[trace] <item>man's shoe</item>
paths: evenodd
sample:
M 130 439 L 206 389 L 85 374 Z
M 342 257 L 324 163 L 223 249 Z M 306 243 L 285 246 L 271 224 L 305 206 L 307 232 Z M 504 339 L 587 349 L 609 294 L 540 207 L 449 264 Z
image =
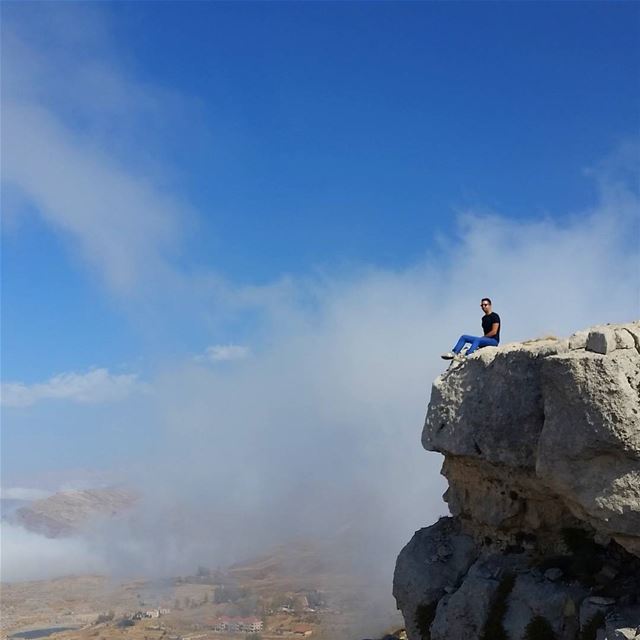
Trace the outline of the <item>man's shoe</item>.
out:
M 452 352 L 448 352 L 441 355 L 441 358 L 447 360 L 451 360 L 455 358 L 456 356 L 456 354 Z
M 454 354 L 453 360 L 457 362 L 464 362 L 466 359 L 466 354 L 460 353 L 458 354 Z

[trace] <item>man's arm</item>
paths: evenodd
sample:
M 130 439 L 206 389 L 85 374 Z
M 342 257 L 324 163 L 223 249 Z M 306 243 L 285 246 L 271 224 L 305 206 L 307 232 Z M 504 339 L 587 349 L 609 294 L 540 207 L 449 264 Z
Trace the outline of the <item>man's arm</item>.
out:
M 487 333 L 486 333 L 484 337 L 491 338 L 492 338 L 498 333 L 499 327 L 499 323 L 496 322 L 492 324 L 492 326 L 491 330 Z

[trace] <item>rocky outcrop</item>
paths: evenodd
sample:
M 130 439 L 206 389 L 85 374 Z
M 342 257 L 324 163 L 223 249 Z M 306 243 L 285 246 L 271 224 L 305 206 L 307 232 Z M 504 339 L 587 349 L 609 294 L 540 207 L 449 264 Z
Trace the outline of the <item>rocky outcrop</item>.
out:
M 564 339 L 547 338 L 482 349 L 461 363 L 455 363 L 434 382 L 422 438 L 424 448 L 445 454 L 442 472 L 450 482 L 445 497 L 452 516 L 417 532 L 398 558 L 394 580 L 394 596 L 404 615 L 409 639 L 535 640 L 534 630 L 544 628 L 559 640 L 575 640 L 599 628 L 608 639 L 640 637 L 640 321 L 628 324 L 597 326 Z

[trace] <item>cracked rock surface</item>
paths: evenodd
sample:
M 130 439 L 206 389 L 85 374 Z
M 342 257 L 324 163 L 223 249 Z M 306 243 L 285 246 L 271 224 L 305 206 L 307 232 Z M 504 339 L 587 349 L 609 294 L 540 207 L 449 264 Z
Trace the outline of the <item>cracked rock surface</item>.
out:
M 621 637 L 640 627 L 640 321 L 626 324 L 596 326 L 565 339 L 548 338 L 481 349 L 460 364 L 455 363 L 434 382 L 422 438 L 424 448 L 444 454 L 443 473 L 450 483 L 445 496 L 452 516 L 417 532 L 399 556 L 394 577 L 394 596 L 405 618 L 409 640 L 456 638 L 489 640 L 497 623 L 512 640 L 526 639 L 526 627 L 535 618 L 543 617 L 559 640 L 572 640 L 597 615 L 603 615 L 601 637 Z

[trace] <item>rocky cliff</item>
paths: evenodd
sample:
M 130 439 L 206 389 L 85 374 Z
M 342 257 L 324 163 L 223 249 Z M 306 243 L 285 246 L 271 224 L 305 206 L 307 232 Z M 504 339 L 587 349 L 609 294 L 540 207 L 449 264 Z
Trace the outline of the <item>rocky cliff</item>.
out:
M 444 454 L 443 474 L 450 484 L 444 497 L 452 514 L 417 532 L 398 556 L 394 578 L 394 596 L 404 616 L 409 640 L 570 640 L 640 638 L 640 321 L 628 324 L 597 326 L 564 339 L 548 338 L 480 350 L 461 363 L 454 363 L 434 383 L 422 437 L 424 448 Z

